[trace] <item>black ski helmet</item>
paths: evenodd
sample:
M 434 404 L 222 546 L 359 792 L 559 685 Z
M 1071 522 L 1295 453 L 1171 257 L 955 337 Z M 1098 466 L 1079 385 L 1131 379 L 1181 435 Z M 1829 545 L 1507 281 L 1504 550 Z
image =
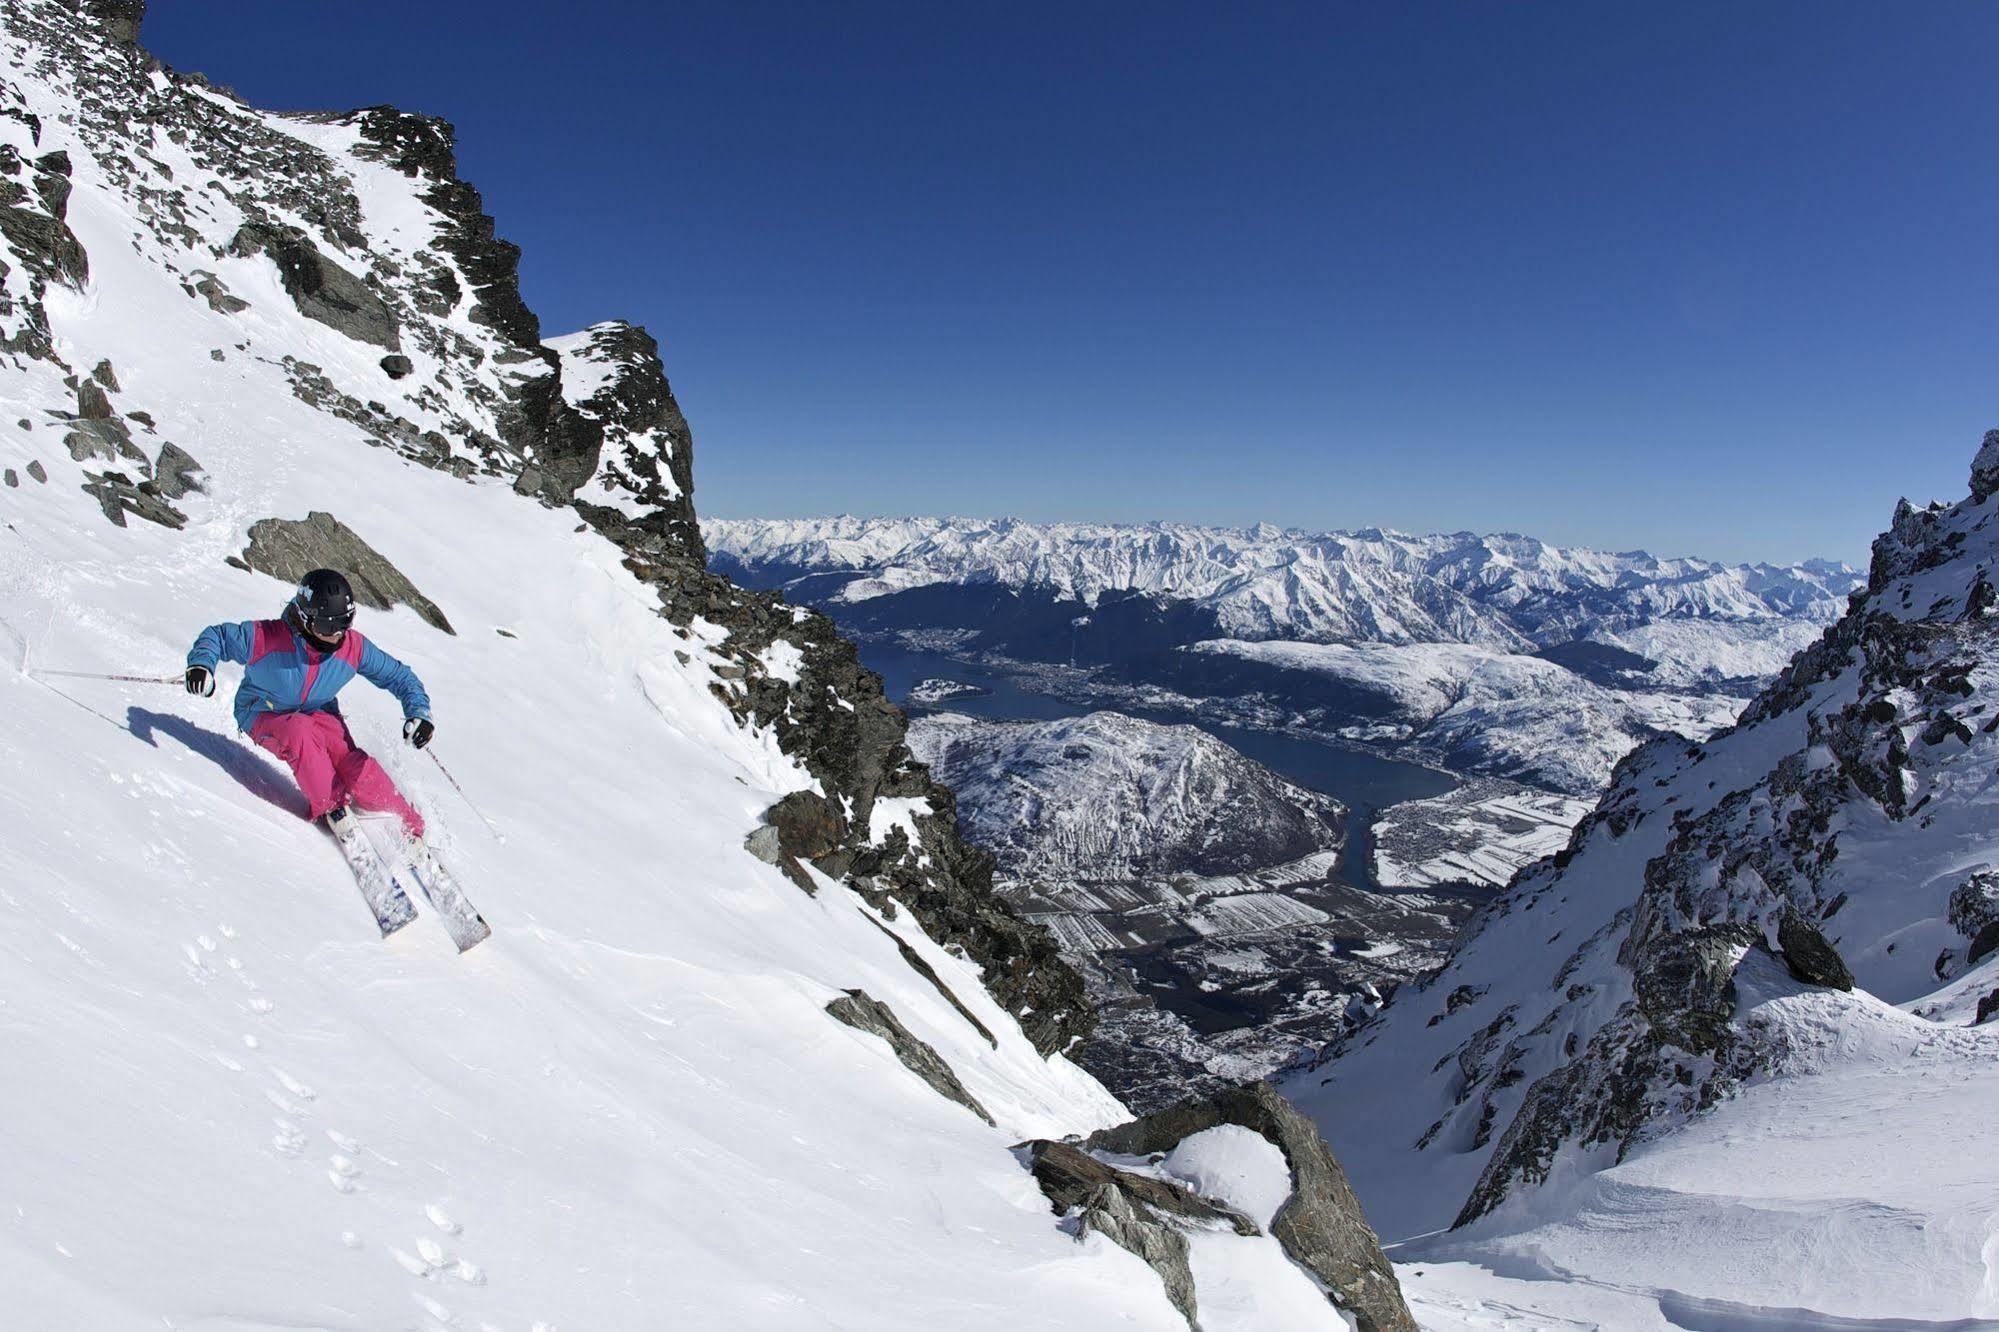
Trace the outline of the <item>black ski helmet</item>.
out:
M 330 639 L 344 632 L 353 622 L 355 606 L 350 585 L 343 575 L 332 569 L 316 569 L 303 576 L 289 607 L 301 625 L 316 637 Z

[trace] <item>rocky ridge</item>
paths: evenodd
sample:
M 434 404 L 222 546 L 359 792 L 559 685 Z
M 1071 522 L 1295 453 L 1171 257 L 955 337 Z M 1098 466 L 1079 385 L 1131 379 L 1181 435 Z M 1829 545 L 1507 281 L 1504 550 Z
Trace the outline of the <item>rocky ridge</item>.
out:
M 1747 707 L 1738 725 L 1703 744 L 1657 740 L 1623 762 L 1611 789 L 1558 855 L 1521 875 L 1477 920 L 1442 971 L 1290 1085 L 1346 1150 L 1364 1133 L 1426 1177 L 1429 1198 L 1408 1205 L 1392 1228 L 1477 1221 L 1563 1172 L 1612 1159 L 1807 1057 L 1824 1059 L 1824 1027 L 1795 1028 L 1742 998 L 1752 972 L 1758 994 L 1791 985 L 1858 1026 L 1885 1022 L 1882 1003 L 1901 1006 L 1909 1043 L 1935 1046 L 1999 1008 L 1986 892 L 1999 849 L 1990 774 L 1999 758 L 1999 621 L 1992 584 L 1999 557 L 1999 431 L 1979 447 L 1968 498 L 1952 505 L 1900 505 L 1846 614 Z M 1393 1086 L 1370 1125 L 1341 1132 L 1342 1087 Z M 1394 1120 L 1426 1126 L 1403 1137 Z

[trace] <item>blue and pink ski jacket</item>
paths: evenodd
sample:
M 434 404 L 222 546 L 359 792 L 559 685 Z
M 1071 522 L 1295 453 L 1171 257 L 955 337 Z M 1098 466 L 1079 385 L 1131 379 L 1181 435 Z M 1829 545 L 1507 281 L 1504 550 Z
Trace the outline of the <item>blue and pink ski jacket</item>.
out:
M 239 729 L 248 733 L 259 716 L 269 713 L 339 712 L 335 697 L 357 674 L 398 698 L 406 718 L 429 718 L 431 705 L 421 681 L 408 666 L 374 646 L 355 630 L 347 631 L 338 649 L 322 654 L 281 619 L 212 625 L 201 631 L 187 657 L 187 664 L 214 670 L 220 661 L 243 663 L 246 668 L 234 700 L 234 716 Z

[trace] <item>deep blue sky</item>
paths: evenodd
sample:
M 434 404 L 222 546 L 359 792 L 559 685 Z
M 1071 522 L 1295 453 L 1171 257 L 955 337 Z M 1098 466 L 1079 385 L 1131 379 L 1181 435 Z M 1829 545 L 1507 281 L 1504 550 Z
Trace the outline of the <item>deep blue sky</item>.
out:
M 1984 3 L 1862 4 L 881 5 L 155 0 L 142 39 L 175 67 L 202 70 L 265 107 L 340 108 L 387 101 L 457 122 L 461 168 L 524 254 L 524 291 L 550 334 L 620 315 L 652 329 L 697 436 L 697 502 L 717 515 L 950 512 L 1072 518 L 1524 531 L 1550 539 L 1736 558 L 1861 557 L 1897 495 L 1958 498 L 1980 433 L 1999 420 L 1999 6 Z

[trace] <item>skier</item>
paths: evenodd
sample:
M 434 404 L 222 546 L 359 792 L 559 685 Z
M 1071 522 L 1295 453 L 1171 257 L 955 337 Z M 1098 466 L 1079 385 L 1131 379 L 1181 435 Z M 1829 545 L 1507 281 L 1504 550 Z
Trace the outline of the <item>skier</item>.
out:
M 435 733 L 427 695 L 415 672 L 350 629 L 356 610 L 348 580 L 337 571 L 319 568 L 306 574 L 279 619 L 210 625 L 200 633 L 187 656 L 186 691 L 205 698 L 215 693 L 215 668 L 222 659 L 246 665 L 233 703 L 237 727 L 290 766 L 316 820 L 324 818 L 337 837 L 346 830 L 346 805 L 396 814 L 412 838 L 422 838 L 424 823 L 376 760 L 355 745 L 335 696 L 357 674 L 394 695 L 403 706 L 405 740 L 421 750 Z

